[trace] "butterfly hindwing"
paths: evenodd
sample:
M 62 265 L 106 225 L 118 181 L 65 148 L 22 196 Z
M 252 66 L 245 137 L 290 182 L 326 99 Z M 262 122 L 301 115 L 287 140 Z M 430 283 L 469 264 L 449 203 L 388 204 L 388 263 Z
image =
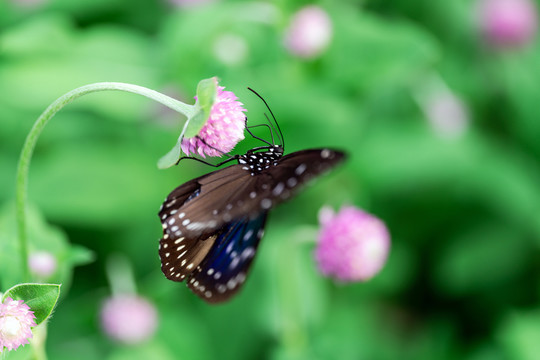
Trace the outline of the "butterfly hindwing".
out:
M 246 278 L 262 235 L 267 215 L 267 212 L 262 212 L 253 218 L 245 217 L 227 224 L 220 232 L 214 245 L 198 268 L 188 279 L 188 285 L 193 292 L 208 302 L 216 303 L 225 301 L 235 294 L 242 286 Z

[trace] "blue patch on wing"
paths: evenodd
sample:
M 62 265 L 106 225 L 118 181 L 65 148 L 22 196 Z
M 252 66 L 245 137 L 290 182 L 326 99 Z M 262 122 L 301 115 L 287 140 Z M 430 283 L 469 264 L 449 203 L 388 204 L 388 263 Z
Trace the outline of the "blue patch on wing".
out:
M 267 214 L 267 212 L 261 212 L 254 220 L 247 217 L 228 223 L 223 229 L 208 254 L 194 273 L 189 277 L 188 286 L 193 292 L 207 301 L 214 303 L 225 301 L 238 291 L 244 282 L 262 236 Z

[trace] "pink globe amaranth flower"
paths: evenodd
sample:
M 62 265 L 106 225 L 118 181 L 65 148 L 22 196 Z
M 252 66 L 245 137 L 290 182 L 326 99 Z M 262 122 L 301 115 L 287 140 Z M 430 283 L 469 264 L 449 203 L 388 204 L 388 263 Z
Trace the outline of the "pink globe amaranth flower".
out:
M 0 306 L 0 353 L 5 349 L 9 351 L 17 349 L 19 346 L 27 344 L 33 335 L 30 327 L 36 326 L 34 312 L 21 300 L 16 301 L 9 297 L 8 296 Z
M 29 265 L 31 272 L 38 276 L 43 278 L 47 278 L 53 274 L 56 270 L 57 266 L 57 262 L 55 257 L 51 253 L 44 251 L 33 252 L 29 257 Z
M 338 214 L 334 214 L 330 208 L 323 208 L 320 213 L 321 227 L 318 238 L 318 243 L 315 254 L 318 267 L 322 274 L 343 282 L 362 281 L 370 279 L 381 270 L 386 261 L 390 246 L 390 236 L 384 223 L 376 217 L 354 207 L 348 206 L 342 208 Z
M 478 4 L 477 15 L 480 29 L 484 36 L 491 44 L 497 47 L 507 47 L 518 46 L 530 43 L 536 33 L 538 25 L 538 14 L 537 9 L 533 1 L 529 0 L 480 0 Z
M 325 10 L 317 6 L 311 5 L 301 9 L 294 15 L 285 35 L 285 46 L 292 54 L 304 58 L 313 58 L 318 56 L 326 49 L 330 42 L 332 37 L 332 22 Z
M 238 142 L 244 139 L 245 117 L 243 105 L 231 91 L 224 91 L 224 87 L 218 86 L 218 88 L 216 100 L 211 109 L 210 117 L 198 134 L 199 139 L 195 137 L 183 139 L 181 146 L 184 153 L 188 155 L 191 153 L 195 154 L 197 153 L 203 157 L 207 156 L 220 156 L 231 151 Z
M 125 294 L 111 297 L 105 300 L 101 310 L 101 324 L 105 333 L 114 340 L 127 344 L 136 344 L 144 341 L 148 339 L 155 333 L 157 326 L 157 313 L 155 307 L 149 301 L 142 297 L 135 295 L 129 295 Z

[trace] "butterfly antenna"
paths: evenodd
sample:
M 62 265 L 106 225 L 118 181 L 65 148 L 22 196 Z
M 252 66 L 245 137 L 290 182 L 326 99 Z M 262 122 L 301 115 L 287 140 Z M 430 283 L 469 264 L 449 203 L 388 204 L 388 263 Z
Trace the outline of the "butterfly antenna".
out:
M 284 148 L 284 138 L 279 125 L 272 111 L 267 103 L 261 95 L 260 95 L 255 91 L 249 87 L 247 87 L 247 89 L 254 93 L 257 96 L 261 99 L 269 111 L 277 127 L 280 137 L 281 143 L 282 143 L 281 147 Z

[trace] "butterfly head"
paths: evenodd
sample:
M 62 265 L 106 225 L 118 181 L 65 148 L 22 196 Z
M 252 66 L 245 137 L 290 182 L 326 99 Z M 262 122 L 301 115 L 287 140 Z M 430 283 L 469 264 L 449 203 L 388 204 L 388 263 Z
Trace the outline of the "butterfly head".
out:
M 246 154 L 242 155 L 238 158 L 238 163 L 243 166 L 243 170 L 250 171 L 252 175 L 256 174 L 272 166 L 276 166 L 278 161 L 283 155 L 284 150 L 282 146 L 278 145 L 268 146 L 269 147 L 256 148 L 249 150 Z

